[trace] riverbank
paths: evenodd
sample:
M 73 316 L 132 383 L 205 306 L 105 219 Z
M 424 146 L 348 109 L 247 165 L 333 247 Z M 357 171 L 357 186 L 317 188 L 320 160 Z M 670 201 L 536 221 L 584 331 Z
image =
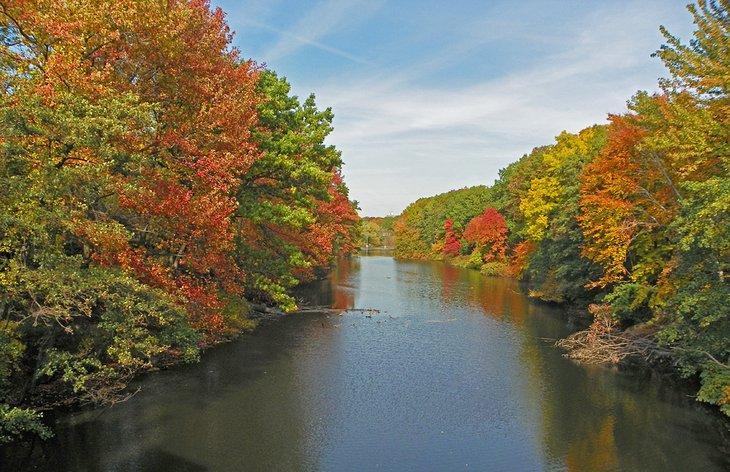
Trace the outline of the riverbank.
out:
M 161 351 L 147 362 L 132 368 L 112 365 L 103 367 L 89 364 L 86 371 L 76 372 L 77 376 L 85 375 L 85 383 L 81 385 L 70 385 L 65 376 L 35 387 L 32 395 L 22 401 L 18 400 L 28 388 L 28 383 L 36 379 L 17 383 L 14 389 L 7 387 L 6 399 L 9 403 L 0 410 L 0 444 L 5 443 L 16 444 L 26 442 L 33 442 L 37 439 L 47 439 L 53 435 L 53 430 L 44 420 L 44 413 L 56 411 L 71 412 L 90 405 L 97 407 L 109 407 L 125 402 L 138 393 L 138 389 L 128 389 L 129 383 L 146 374 L 176 368 L 182 365 L 200 361 L 210 349 L 225 343 L 229 343 L 247 334 L 254 332 L 258 327 L 279 321 L 287 315 L 285 311 L 275 307 L 252 303 L 246 303 L 245 315 L 238 315 L 237 329 L 227 329 L 223 335 L 209 338 L 198 344 L 195 356 L 187 356 L 177 350 Z M 314 313 L 321 308 L 304 306 L 293 313 Z

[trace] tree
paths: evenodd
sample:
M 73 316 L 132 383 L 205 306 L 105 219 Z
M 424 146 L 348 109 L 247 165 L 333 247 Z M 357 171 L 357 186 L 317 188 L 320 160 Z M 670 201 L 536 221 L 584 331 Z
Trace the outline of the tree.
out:
M 250 298 L 276 302 L 289 311 L 295 308 L 294 299 L 286 292 L 303 279 L 311 279 L 316 272 L 330 268 L 334 258 L 353 249 L 358 219 L 354 203 L 348 200 L 346 187 L 340 174 L 341 162 L 340 152 L 323 142 L 332 129 L 333 114 L 330 109 L 318 111 L 313 94 L 301 104 L 296 96 L 291 96 L 288 82 L 271 71 L 262 71 L 256 87 L 263 101 L 258 105 L 259 121 L 252 132 L 263 154 L 240 179 L 236 192 L 237 210 L 236 259 L 240 267 L 255 267 L 257 274 L 246 281 L 246 292 Z
M 479 251 L 484 262 L 501 261 L 505 256 L 507 248 L 506 244 L 508 231 L 503 216 L 493 208 L 489 207 L 482 214 L 473 218 L 467 225 L 464 231 L 464 239 L 473 246 L 475 251 Z
M 727 337 L 730 332 L 730 311 L 727 306 L 727 301 L 730 297 L 730 285 L 727 280 L 727 275 L 730 270 L 730 178 L 715 177 L 702 182 L 688 184 L 684 187 L 689 195 L 683 201 L 683 207 L 678 218 L 671 224 L 671 229 L 676 231 L 678 248 L 665 289 L 671 293 L 662 312 L 666 322 L 661 334 L 662 341 L 677 346 L 681 364 L 686 373 L 702 372 L 702 385 L 698 399 L 719 405 L 726 414 L 730 415 L 730 342 Z
M 581 256 L 580 249 L 583 243 L 582 233 L 575 222 L 578 212 L 579 176 L 587 164 L 593 160 L 605 141 L 605 129 L 600 126 L 593 126 L 574 134 L 564 132 L 556 137 L 556 142 L 549 147 L 542 148 L 526 158 L 523 167 L 529 164 L 530 174 L 515 175 L 508 188 L 511 192 L 511 202 L 507 208 L 518 209 L 515 227 L 520 233 L 521 238 L 513 238 L 517 258 L 512 261 L 517 265 L 511 270 L 529 281 L 533 295 L 547 301 L 559 302 L 580 300 L 585 294 L 581 288 L 594 275 L 592 263 Z
M 693 34 L 694 38 L 687 46 L 662 26 L 660 29 L 667 42 L 654 54 L 660 57 L 672 75 L 671 79 L 660 81 L 666 92 L 674 94 L 684 91 L 691 91 L 696 98 L 707 103 L 717 102 L 718 107 L 726 107 L 729 98 L 730 86 L 730 78 L 727 73 L 727 68 L 730 63 L 730 23 L 729 18 L 730 4 L 725 0 L 700 0 L 696 3 L 687 6 L 697 28 Z
M 659 337 L 668 344 L 678 346 L 679 363 L 687 375 L 699 373 L 702 385 L 697 399 L 718 405 L 725 414 L 730 415 L 730 314 L 726 306 L 730 291 L 726 275 L 730 267 L 730 248 L 728 241 L 730 214 L 730 185 L 727 144 L 730 139 L 730 24 L 730 4 L 726 1 L 701 1 L 688 7 L 696 26 L 693 40 L 686 46 L 662 27 L 662 32 L 667 40 L 657 53 L 672 74 L 672 78 L 662 83 L 668 99 L 664 127 L 651 144 L 664 152 L 677 172 L 680 207 L 668 229 L 675 252 L 659 288 L 665 293 L 666 303 L 659 312 L 664 323 Z
M 421 198 L 407 207 L 402 214 L 394 228 L 395 242 L 395 257 L 423 259 L 442 255 L 441 247 L 445 236 L 445 230 L 442 222 L 451 219 L 455 231 L 460 232 L 473 217 L 483 212 L 486 207 L 490 206 L 492 199 L 491 189 L 483 186 L 478 186 L 453 191 L 427 198 Z
M 461 250 L 461 245 L 460 240 L 457 234 L 453 228 L 453 223 L 451 219 L 447 219 L 444 225 L 444 228 L 446 232 L 445 237 L 444 243 L 443 250 L 444 255 L 451 257 L 459 255 Z
M 369 247 L 377 247 L 383 245 L 383 241 L 381 237 L 381 227 L 376 222 L 369 220 L 363 220 L 362 232 L 363 236 L 362 246 Z

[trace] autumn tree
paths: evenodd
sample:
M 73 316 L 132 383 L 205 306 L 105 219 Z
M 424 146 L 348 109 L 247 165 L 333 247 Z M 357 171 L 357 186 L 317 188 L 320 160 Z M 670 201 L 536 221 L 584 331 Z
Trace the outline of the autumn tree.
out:
M 507 187 L 510 196 L 506 208 L 511 209 L 519 237 L 513 242 L 515 254 L 513 272 L 529 282 L 534 296 L 552 302 L 577 301 L 586 297 L 582 287 L 594 274 L 594 266 L 589 259 L 581 257 L 580 248 L 583 243 L 583 235 L 575 220 L 578 214 L 579 177 L 585 166 L 592 161 L 604 143 L 605 131 L 602 126 L 592 126 L 575 134 L 564 132 L 557 136 L 555 143 L 548 147 L 543 147 L 524 159 L 523 167 L 529 166 L 531 173 L 514 174 Z
M 384 245 L 383 239 L 381 236 L 381 230 L 380 225 L 370 220 L 364 220 L 362 226 L 362 240 L 361 242 L 363 247 L 376 247 Z
M 261 293 L 291 309 L 286 290 L 352 249 L 358 218 L 341 176 L 339 152 L 322 142 L 331 129 L 331 112 L 317 110 L 312 97 L 302 104 L 288 94 L 288 84 L 245 58 L 231 45 L 231 35 L 221 10 L 211 8 L 208 0 L 140 0 L 68 2 L 0 0 L 0 187 L 0 313 L 4 322 L 0 338 L 0 439 L 8 431 L 45 433 L 36 413 L 22 405 L 43 404 L 39 391 L 100 402 L 133 374 L 163 361 L 195 360 L 200 346 L 237 333 L 248 325 L 246 298 Z
M 504 260 L 507 248 L 506 244 L 508 231 L 503 216 L 493 208 L 489 207 L 482 214 L 475 217 L 467 224 L 463 234 L 464 238 L 474 249 L 474 251 L 479 253 L 483 262 L 492 262 Z
M 582 177 L 581 200 L 582 213 L 580 220 L 587 242 L 583 253 L 602 266 L 606 272 L 596 284 L 604 286 L 626 278 L 630 271 L 628 249 L 636 235 L 653 227 L 659 222 L 658 216 L 666 226 L 668 214 L 658 214 L 669 202 L 664 192 L 660 203 L 650 191 L 658 185 L 655 167 L 649 166 L 647 160 L 642 160 L 638 148 L 644 133 L 636 123 L 635 117 L 621 117 L 615 116 L 608 130 L 608 142 L 597 159 L 586 167 Z M 645 205 L 640 207 L 632 202 L 632 198 L 640 196 Z
M 730 263 L 724 235 L 728 210 L 727 200 L 728 84 L 728 2 L 701 1 L 689 7 L 697 27 L 690 45 L 683 44 L 662 27 L 667 42 L 657 53 L 673 76 L 661 82 L 664 94 L 654 96 L 639 92 L 630 103 L 630 113 L 612 118 L 607 145 L 596 160 L 585 169 L 581 193 L 581 225 L 586 237 L 585 254 L 603 267 L 603 276 L 594 283 L 611 289 L 605 300 L 610 302 L 614 315 L 628 325 L 650 321 L 660 340 L 672 347 L 685 373 L 699 373 L 702 383 L 698 398 L 719 405 L 726 413 L 730 411 L 730 377 L 727 309 L 721 301 L 727 298 L 725 271 Z
M 447 219 L 444 225 L 445 233 L 445 237 L 444 241 L 443 250 L 444 255 L 449 257 L 453 257 L 459 255 L 461 250 L 461 244 L 460 239 L 457 234 L 453 227 L 453 223 L 451 219 Z
M 2 184 L 12 192 L 2 194 L 2 311 L 12 341 L 25 347 L 6 376 L 30 375 L 34 380 L 2 392 L 11 409 L 3 408 L 11 419 L 14 406 L 29 401 L 39 384 L 51 385 L 67 394 L 102 402 L 111 384 L 153 364 L 161 356 L 195 359 L 202 333 L 219 333 L 222 326 L 218 289 L 235 290 L 238 273 L 229 255 L 232 239 L 227 219 L 233 210 L 228 187 L 235 177 L 246 170 L 256 155 L 246 130 L 255 116 L 253 88 L 256 71 L 229 48 L 229 35 L 220 11 L 211 11 L 206 2 L 88 2 L 0 1 L 3 23 L 2 34 Z
M 422 216 L 421 208 L 415 204 L 412 204 L 403 212 L 394 225 L 394 231 L 395 245 L 394 256 L 399 259 L 422 259 L 430 257 L 430 251 L 433 243 L 429 244 L 417 225 L 425 219 Z
M 525 240 L 526 227 L 527 223 L 519 207 L 530 188 L 531 180 L 534 176 L 541 173 L 543 164 L 543 156 L 555 145 L 548 145 L 535 148 L 529 153 L 499 171 L 499 177 L 491 188 L 493 197 L 494 207 L 504 215 L 509 231 L 509 240 L 511 246 Z
M 730 314 L 727 308 L 728 288 L 727 274 L 730 269 L 729 223 L 730 219 L 730 172 L 728 157 L 728 144 L 730 136 L 730 4 L 726 1 L 702 1 L 688 7 L 696 26 L 693 39 L 686 45 L 662 27 L 667 42 L 657 53 L 672 74 L 671 78 L 662 82 L 669 103 L 664 114 L 666 122 L 659 133 L 651 137 L 650 144 L 662 153 L 675 171 L 680 205 L 677 216 L 669 225 L 669 233 L 675 252 L 659 288 L 666 293 L 666 302 L 660 313 L 666 324 L 660 335 L 665 342 L 679 347 L 678 356 L 684 372 L 688 374 L 699 373 L 702 386 L 698 394 L 700 400 L 718 405 L 724 413 L 730 415 Z
M 401 215 L 394 227 L 395 247 L 395 257 L 421 259 L 442 256 L 442 247 L 445 235 L 444 221 L 451 219 L 455 231 L 462 232 L 469 221 L 475 216 L 483 212 L 492 202 L 492 192 L 490 188 L 482 186 L 460 189 L 430 197 L 420 199 L 408 206 Z

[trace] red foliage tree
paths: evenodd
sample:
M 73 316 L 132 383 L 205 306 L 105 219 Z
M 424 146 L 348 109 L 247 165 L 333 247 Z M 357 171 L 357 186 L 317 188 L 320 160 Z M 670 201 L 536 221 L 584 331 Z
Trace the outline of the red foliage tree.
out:
M 74 175 L 72 193 L 65 201 L 74 217 L 68 226 L 89 261 L 105 267 L 119 267 L 141 282 L 163 290 L 186 302 L 192 322 L 213 334 L 221 327 L 219 292 L 241 293 L 240 282 L 245 274 L 232 257 L 234 231 L 230 221 L 237 204 L 232 195 L 240 178 L 260 155 L 250 131 L 257 121 L 257 65 L 240 59 L 238 51 L 231 47 L 231 36 L 221 9 L 211 9 L 208 0 L 156 2 L 149 0 L 66 2 L 16 1 L 3 2 L 2 10 L 9 25 L 28 46 L 12 51 L 12 60 L 43 75 L 36 81 L 27 73 L 23 92 L 37 105 L 27 109 L 28 120 L 36 123 L 41 115 L 46 129 L 33 133 L 33 140 L 46 135 L 44 148 L 53 151 L 55 169 Z
M 310 226 L 293 242 L 299 246 L 312 265 L 319 268 L 329 268 L 333 258 L 338 258 L 353 251 L 356 246 L 356 223 L 360 220 L 353 203 L 349 199 L 341 174 L 337 171 L 333 173 L 332 181 L 328 190 L 329 200 L 321 201 L 317 199 L 316 222 Z M 304 274 L 303 279 L 309 279 L 308 274 Z
M 461 244 L 459 238 L 453 228 L 453 223 L 451 219 L 447 219 L 445 223 L 444 228 L 446 232 L 445 236 L 445 240 L 443 248 L 443 253 L 444 255 L 453 257 L 459 255 L 461 248 Z
M 477 249 L 481 251 L 483 259 L 486 262 L 499 260 L 504 258 L 507 248 L 507 229 L 504 217 L 496 210 L 490 207 L 486 209 L 482 214 L 475 217 L 467 224 L 464 233 L 464 238 Z

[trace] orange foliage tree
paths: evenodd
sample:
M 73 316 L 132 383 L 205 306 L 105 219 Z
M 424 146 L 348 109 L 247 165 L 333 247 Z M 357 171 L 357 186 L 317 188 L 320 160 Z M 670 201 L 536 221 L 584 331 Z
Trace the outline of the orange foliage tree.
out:
M 655 283 L 672 249 L 664 233 L 676 214 L 680 195 L 676 185 L 677 177 L 665 154 L 646 144 L 648 136 L 653 133 L 653 117 L 662 112 L 666 98 L 638 95 L 632 106 L 637 112 L 621 116 L 612 116 L 607 135 L 607 143 L 597 158 L 584 169 L 580 198 L 581 213 L 578 219 L 586 240 L 582 253 L 604 269 L 603 276 L 592 284 L 603 287 L 623 281 L 641 284 Z

